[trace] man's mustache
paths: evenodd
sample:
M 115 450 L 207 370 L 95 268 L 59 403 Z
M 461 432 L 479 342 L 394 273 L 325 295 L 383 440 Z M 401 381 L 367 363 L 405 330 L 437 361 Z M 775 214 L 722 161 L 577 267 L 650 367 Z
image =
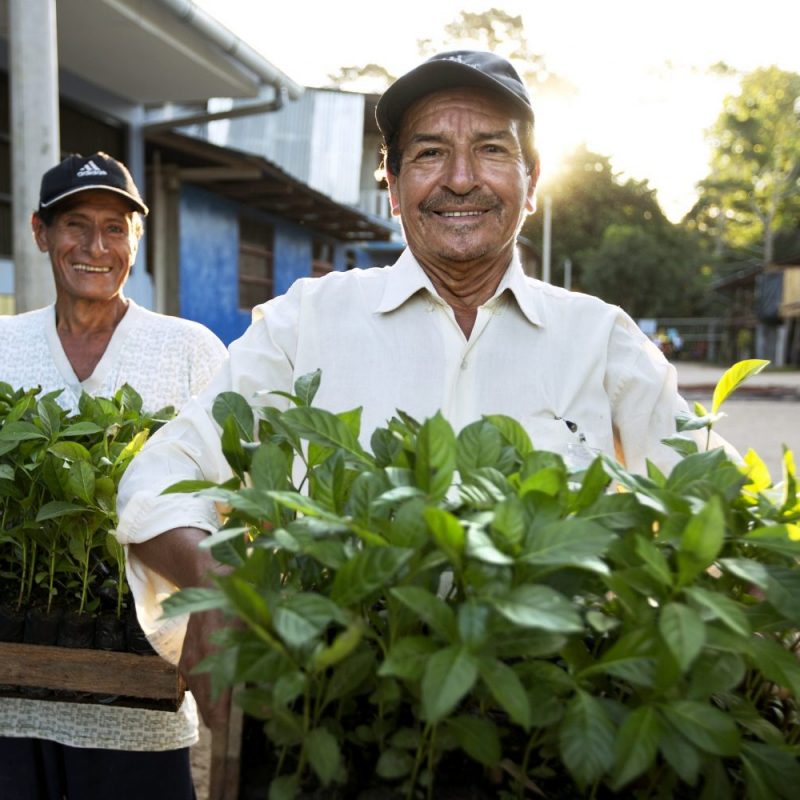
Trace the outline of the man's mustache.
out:
M 495 195 L 480 191 L 475 191 L 465 195 L 456 194 L 451 192 L 443 191 L 423 200 L 419 205 L 420 211 L 435 213 L 441 211 L 456 211 L 464 207 L 489 211 L 501 206 L 500 202 Z

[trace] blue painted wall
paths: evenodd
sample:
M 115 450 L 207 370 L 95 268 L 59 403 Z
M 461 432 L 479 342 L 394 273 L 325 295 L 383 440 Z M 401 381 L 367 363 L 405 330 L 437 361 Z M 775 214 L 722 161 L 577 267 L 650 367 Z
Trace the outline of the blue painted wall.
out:
M 238 305 L 238 206 L 208 191 L 185 185 L 181 193 L 180 210 L 180 241 L 179 252 L 180 316 L 205 324 L 227 344 L 241 334 L 249 322 L 249 312 L 239 312 Z
M 238 308 L 238 223 L 241 206 L 204 189 L 184 184 L 180 204 L 180 315 L 208 326 L 226 345 L 240 336 L 250 323 L 251 311 Z M 274 290 L 276 295 L 284 294 L 297 278 L 310 276 L 312 269 L 313 240 L 320 237 L 311 229 L 288 223 L 276 217 L 262 215 L 265 222 L 274 226 Z M 346 267 L 347 250 L 353 246 L 328 239 L 333 245 L 334 268 L 340 270 Z

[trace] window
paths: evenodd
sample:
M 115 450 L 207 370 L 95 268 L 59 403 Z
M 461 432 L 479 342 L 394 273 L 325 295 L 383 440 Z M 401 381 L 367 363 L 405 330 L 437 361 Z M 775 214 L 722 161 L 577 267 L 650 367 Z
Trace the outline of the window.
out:
M 239 308 L 249 310 L 272 297 L 274 289 L 273 265 L 274 230 L 271 225 L 261 220 L 241 215 L 239 222 Z
M 314 240 L 312 247 L 312 276 L 317 277 L 328 273 L 333 270 L 333 248 L 331 244 L 318 240 Z

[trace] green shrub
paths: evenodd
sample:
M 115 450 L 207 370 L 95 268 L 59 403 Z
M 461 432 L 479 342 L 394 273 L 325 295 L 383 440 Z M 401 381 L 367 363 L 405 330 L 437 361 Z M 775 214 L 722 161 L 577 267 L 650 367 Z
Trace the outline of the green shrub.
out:
M 354 797 L 370 783 L 405 797 L 440 797 L 458 770 L 484 781 L 492 797 L 713 797 L 792 798 L 800 784 L 796 698 L 800 692 L 796 629 L 800 618 L 800 510 L 792 454 L 786 451 L 783 486 L 773 486 L 752 454 L 750 477 L 721 450 L 702 452 L 684 439 L 674 443 L 686 453 L 670 474 L 634 475 L 602 456 L 581 473 L 571 473 L 557 454 L 536 450 L 521 426 L 509 417 L 487 416 L 456 434 L 440 414 L 420 423 L 402 412 L 373 434 L 369 453 L 359 443 L 359 410 L 336 415 L 311 406 L 320 375 L 299 379 L 289 410 L 262 409 L 257 415 L 238 394 L 220 394 L 214 408 L 226 457 L 237 477 L 225 484 L 182 483 L 169 490 L 199 492 L 228 506 L 225 525 L 204 543 L 233 570 L 210 589 L 187 589 L 166 602 L 170 615 L 220 607 L 242 623 L 218 632 L 219 649 L 202 666 L 217 689 L 238 685 L 236 700 L 252 717 L 261 718 L 276 758 L 269 799 L 294 798 L 320 787 L 323 797 Z M 713 413 L 739 380 L 730 373 Z

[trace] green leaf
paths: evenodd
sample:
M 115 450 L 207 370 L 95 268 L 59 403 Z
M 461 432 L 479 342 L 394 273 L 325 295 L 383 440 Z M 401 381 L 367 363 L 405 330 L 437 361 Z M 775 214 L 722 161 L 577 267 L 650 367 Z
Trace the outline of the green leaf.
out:
M 525 542 L 524 552 L 518 560 L 525 563 L 563 567 L 573 567 L 585 569 L 607 575 L 609 570 L 602 557 L 615 536 L 592 521 L 572 517 L 530 532 Z
M 417 681 L 422 677 L 427 661 L 438 649 L 436 644 L 430 637 L 422 636 L 408 636 L 397 640 L 391 648 L 386 658 L 379 669 L 378 675 L 388 677 L 392 676 L 411 681 Z
M 751 583 L 764 591 L 768 588 L 770 579 L 768 570 L 765 565 L 757 561 L 751 559 L 737 558 L 720 559 L 720 564 L 725 571 L 748 583 Z
M 705 626 L 697 612 L 682 603 L 667 603 L 662 609 L 658 623 L 659 631 L 670 652 L 678 663 L 682 671 L 687 671 L 701 651 L 705 642 Z
M 360 445 L 356 436 L 345 422 L 331 412 L 317 408 L 296 407 L 288 409 L 281 416 L 282 423 L 298 436 L 320 446 L 343 450 L 359 463 L 371 467 L 373 463 L 372 457 L 367 454 Z
M 621 725 L 614 744 L 615 758 L 613 788 L 617 791 L 648 770 L 653 764 L 657 754 L 662 728 L 659 717 L 655 709 L 649 706 L 641 706 L 630 713 Z
M 479 669 L 481 678 L 500 707 L 506 711 L 511 719 L 527 731 L 531 724 L 531 713 L 530 704 L 524 687 L 516 673 L 511 667 L 498 660 L 489 658 L 480 660 Z
M 472 525 L 467 528 L 466 535 L 466 552 L 469 557 L 487 564 L 491 564 L 500 566 L 514 564 L 513 559 L 500 550 L 496 547 L 487 533 L 476 526 Z
M 436 507 L 429 507 L 424 510 L 423 515 L 433 538 L 444 553 L 457 569 L 461 568 L 462 560 L 466 544 L 466 537 L 465 532 L 457 518 L 448 512 Z
M 410 774 L 414 765 L 414 759 L 412 755 L 406 751 L 392 747 L 385 750 L 381 753 L 376 765 L 375 771 L 378 776 L 389 781 L 393 781 Z
M 328 786 L 335 777 L 341 766 L 342 760 L 337 739 L 331 732 L 324 728 L 315 728 L 305 738 L 304 743 L 309 762 L 319 778 L 323 786 Z
M 60 432 L 60 439 L 66 438 L 89 436 L 95 435 L 103 432 L 104 428 L 91 421 L 84 420 L 68 425 L 65 429 Z
M 437 723 L 449 714 L 472 688 L 477 678 L 478 672 L 477 664 L 473 656 L 462 646 L 452 646 L 441 650 L 430 658 L 426 665 L 421 685 L 422 715 L 424 719 L 433 724 Z
M 541 585 L 525 585 L 512 590 L 504 596 L 492 599 L 491 603 L 502 616 L 517 625 L 527 628 L 533 628 L 560 633 L 577 633 L 584 629 L 579 615 L 569 600 L 563 595 L 549 587 Z
M 586 692 L 579 690 L 567 705 L 566 711 L 558 732 L 560 749 L 562 760 L 577 784 L 582 789 L 598 780 L 611 769 L 614 762 L 614 748 L 615 732 L 614 725 L 600 701 Z
M 296 800 L 300 791 L 299 778 L 295 775 L 285 775 L 276 777 L 270 782 L 268 800 Z
M 242 395 L 229 391 L 220 393 L 216 398 L 212 406 L 212 416 L 219 426 L 224 430 L 226 421 L 230 418 L 239 439 L 249 442 L 253 441 L 255 423 L 252 408 Z
M 397 574 L 413 555 L 413 551 L 404 548 L 386 547 L 375 547 L 360 551 L 338 571 L 334 580 L 331 595 L 332 599 L 341 606 L 353 606 L 365 600 L 375 592 L 386 589 Z
M 254 627 L 262 629 L 270 625 L 272 619 L 272 615 L 266 600 L 252 584 L 240 577 L 233 573 L 216 579 L 238 616 Z
M 78 442 L 57 441 L 47 449 L 49 453 L 64 461 L 72 462 L 75 461 L 82 461 L 91 462 L 91 455 L 88 449 Z
M 250 477 L 254 487 L 263 490 L 284 490 L 289 488 L 290 480 L 291 461 L 283 450 L 273 443 L 263 443 L 253 452 L 250 467 Z
M 751 632 L 750 626 L 742 606 L 730 597 L 724 594 L 697 587 L 687 587 L 684 591 L 689 599 L 707 613 L 711 615 L 711 619 L 718 619 L 732 631 L 743 636 L 750 636 Z
M 301 593 L 286 596 L 273 611 L 273 625 L 277 633 L 291 646 L 300 647 L 323 632 L 332 621 L 343 622 L 343 616 L 337 605 L 329 599 L 319 594 Z
M 529 436 L 521 424 L 513 418 L 502 415 L 487 415 L 484 418 L 497 428 L 503 438 L 514 448 L 522 459 L 533 451 L 533 446 Z
M 752 638 L 751 645 L 755 664 L 761 673 L 768 679 L 780 686 L 789 689 L 795 698 L 800 697 L 800 665 L 795 654 L 772 639 L 765 637 L 759 636 Z
M 224 608 L 228 607 L 228 601 L 224 593 L 219 588 L 206 588 L 194 587 L 181 590 L 165 599 L 162 603 L 162 611 L 165 619 L 192 613 Z
M 87 508 L 73 503 L 61 501 L 50 501 L 42 506 L 39 510 L 36 516 L 36 522 L 40 522 L 61 517 L 85 512 Z
M 303 405 L 307 406 L 311 406 L 319 388 L 321 380 L 321 370 L 318 369 L 314 371 L 301 376 L 295 382 L 294 387 L 295 393 Z
M 444 601 L 432 593 L 420 587 L 408 586 L 404 587 L 397 587 L 390 589 L 390 594 L 417 615 L 421 621 L 447 641 L 454 641 L 457 633 L 456 618 L 454 612 Z
M 95 492 L 95 476 L 92 468 L 87 462 L 79 461 L 71 464 L 67 475 L 66 488 L 73 496 L 87 504 L 91 504 L 94 500 Z
M 795 754 L 763 743 L 747 741 L 743 743 L 742 762 L 744 769 L 748 792 L 748 798 L 771 800 L 771 798 L 781 798 L 785 800 L 793 800 L 797 797 L 798 787 L 800 783 L 800 765 Z
M 221 448 L 227 462 L 233 471 L 240 479 L 244 480 L 245 473 L 249 471 L 250 459 L 243 446 L 241 436 L 241 431 L 237 422 L 233 416 L 227 416 L 222 425 Z
M 499 460 L 502 448 L 502 441 L 499 432 L 496 427 L 484 420 L 479 420 L 463 428 L 457 438 L 457 464 L 460 474 L 464 477 L 474 470 L 484 467 L 494 467 Z
M 31 423 L 20 421 L 12 421 L 5 424 L 0 430 L 0 442 L 9 443 L 17 443 L 21 441 L 25 441 L 37 439 L 46 439 L 48 438 L 41 430 Z
M 341 698 L 346 698 L 353 694 L 364 683 L 374 684 L 375 658 L 370 650 L 366 649 L 360 651 L 338 664 L 332 674 L 325 693 L 324 706 Z M 359 624 L 358 629 L 363 633 L 363 626 Z
M 363 621 L 358 619 L 349 624 L 347 628 L 336 636 L 331 644 L 315 652 L 311 664 L 313 670 L 319 672 L 330 666 L 337 664 L 348 656 L 358 645 L 363 637 L 365 630 Z
M 494 767 L 499 763 L 502 756 L 501 742 L 497 728 L 490 720 L 473 716 L 459 715 L 446 720 L 443 724 L 445 729 L 453 734 L 460 747 L 475 761 L 489 767 Z
M 667 588 L 672 586 L 673 577 L 670 568 L 669 563 L 659 548 L 650 540 L 641 535 L 635 536 L 635 549 L 636 553 L 644 562 L 647 573 L 651 576 L 660 584 Z
M 436 500 L 443 498 L 451 484 L 456 465 L 456 438 L 452 427 L 438 411 L 434 416 L 425 421 L 418 434 L 415 467 L 416 484 L 426 492 L 431 499 Z
M 708 704 L 686 700 L 677 700 L 661 706 L 662 713 L 677 730 L 697 747 L 710 754 L 726 757 L 738 756 L 740 745 L 740 736 L 736 725 L 731 716 Z
M 725 519 L 719 498 L 714 496 L 706 504 L 701 511 L 691 518 L 682 535 L 678 553 L 679 579 L 680 585 L 687 585 L 698 575 L 710 566 L 721 551 L 724 540 L 725 528 Z
M 767 360 L 757 359 L 749 359 L 738 362 L 728 369 L 718 381 L 713 394 L 711 412 L 715 415 L 722 404 L 740 384 L 750 377 L 759 373 L 771 362 Z

